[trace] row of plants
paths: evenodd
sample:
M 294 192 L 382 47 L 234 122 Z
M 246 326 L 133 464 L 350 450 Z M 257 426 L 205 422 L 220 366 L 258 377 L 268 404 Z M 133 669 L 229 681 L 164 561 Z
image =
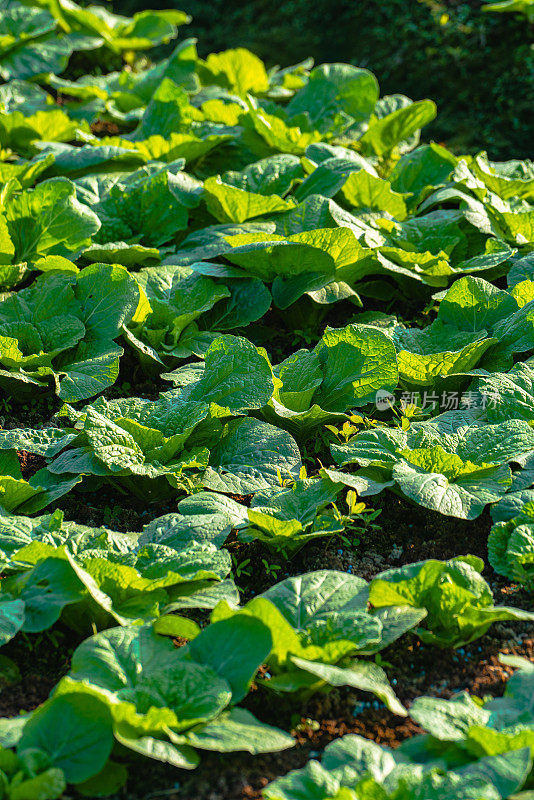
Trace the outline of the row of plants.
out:
M 506 798 L 532 785 L 532 671 L 521 660 L 502 700 L 420 698 L 407 710 L 389 680 L 379 653 L 402 638 L 435 648 L 459 648 L 485 635 L 494 622 L 533 624 L 533 608 L 497 605 L 482 562 L 462 540 L 455 559 L 432 558 L 378 571 L 370 580 L 331 568 L 288 574 L 300 551 L 314 540 L 336 540 L 356 548 L 355 525 L 376 530 L 366 498 L 388 492 L 442 516 L 474 521 L 491 505 L 488 557 L 493 571 L 531 593 L 534 587 L 534 166 L 528 161 L 493 162 L 484 152 L 464 156 L 420 139 L 420 129 L 436 116 L 434 102 L 381 94 L 373 73 L 344 63 L 268 70 L 253 53 L 239 48 L 199 58 L 192 38 L 178 43 L 166 58 L 153 64 L 140 52 L 174 39 L 188 15 L 175 11 L 141 12 L 129 20 L 98 6 L 81 7 L 69 0 L 7 3 L 0 20 L 0 300 L 0 378 L 5 416 L 0 436 L 0 645 L 11 645 L 55 628 L 68 629 L 75 645 L 68 672 L 39 707 L 0 719 L 0 794 L 11 800 L 55 800 L 71 785 L 84 797 L 123 793 L 134 755 L 191 771 L 205 752 L 280 752 L 296 744 L 290 732 L 268 724 L 246 706 L 253 692 L 286 699 L 298 709 L 306 698 L 344 686 L 373 695 L 395 716 L 410 716 L 428 731 L 392 753 L 365 739 L 346 736 L 328 747 L 322 759 L 266 788 L 265 798 L 347 800 L 373 795 L 412 798 L 439 792 L 467 798 Z M 271 568 L 269 589 L 241 596 L 231 542 L 244 549 L 260 546 L 289 566 L 282 581 Z M 82 523 L 85 500 L 103 494 L 143 505 L 146 525 L 135 532 Z M 34 425 L 27 424 L 29 409 L 47 409 Z M 1 674 L 13 668 L 4 655 Z

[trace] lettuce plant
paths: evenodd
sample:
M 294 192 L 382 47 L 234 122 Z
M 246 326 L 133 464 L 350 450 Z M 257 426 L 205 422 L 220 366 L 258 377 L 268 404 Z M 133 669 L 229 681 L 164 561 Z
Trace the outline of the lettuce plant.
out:
M 449 516 L 472 519 L 480 515 L 487 504 L 497 502 L 512 484 L 512 473 L 507 463 L 513 462 L 526 466 L 529 462 L 534 444 L 532 429 L 524 420 L 510 420 L 494 424 L 488 424 L 467 412 L 447 412 L 432 421 L 412 424 L 406 431 L 399 428 L 378 428 L 356 434 L 347 444 L 333 445 L 331 449 L 335 461 L 342 465 L 356 463 L 365 468 L 356 475 L 365 477 L 368 468 L 377 469 L 385 480 L 393 480 L 398 488 L 406 497 L 423 506 Z
M 23 479 L 19 458 L 14 450 L 0 450 L 0 508 L 8 512 L 27 513 L 34 513 L 42 509 L 72 489 L 82 478 L 78 475 L 57 476 L 50 474 L 45 468 L 38 470 L 29 480 Z
M 534 613 L 511 607 L 494 605 L 492 592 L 488 584 L 481 575 L 484 564 L 481 559 L 474 556 L 464 556 L 447 561 L 429 560 L 408 565 L 395 569 L 390 569 L 374 578 L 369 587 L 369 601 L 375 609 L 393 608 L 398 604 L 426 609 L 424 623 L 415 632 L 423 642 L 441 647 L 458 647 L 481 637 L 495 621 L 518 621 L 533 622 Z
M 273 638 L 272 648 L 266 661 L 270 675 L 260 683 L 275 692 L 309 694 L 329 687 L 346 685 L 374 693 L 394 713 L 406 716 L 406 711 L 394 693 L 382 668 L 372 662 L 355 658 L 359 655 L 375 654 L 413 627 L 427 614 L 423 609 L 411 609 L 405 606 L 369 614 L 368 607 L 369 587 L 363 579 L 337 571 L 322 570 L 284 580 L 246 604 L 239 613 L 261 620 L 269 629 Z M 237 612 L 223 600 L 213 611 L 212 620 L 233 619 Z
M 16 754 L 12 751 L 2 747 L 0 751 L 0 782 L 5 797 L 18 798 L 33 798 L 38 797 L 42 800 L 58 800 L 63 794 L 66 788 L 66 781 L 63 771 L 56 767 L 50 766 L 50 762 L 45 752 L 30 750 Z
M 41 182 L 34 188 L 29 188 L 51 163 L 51 158 L 46 157 L 31 165 L 31 161 L 24 173 L 16 172 L 7 186 L 0 204 L 0 286 L 9 287 L 19 282 L 31 268 L 75 272 L 77 267 L 64 259 L 72 256 L 82 247 L 90 244 L 92 236 L 98 231 L 100 224 L 98 217 L 85 205 L 76 199 L 75 185 L 65 177 L 50 178 Z M 43 257 L 61 256 L 53 260 L 43 263 Z M 21 184 L 26 188 L 19 191 Z
M 139 301 L 139 289 L 134 279 L 121 267 L 95 264 L 78 273 L 48 272 L 39 277 L 30 287 L 8 296 L 0 304 L 0 386 L 21 399 L 37 392 L 55 391 L 61 398 L 70 402 L 86 399 L 100 392 L 114 383 L 118 375 L 119 359 L 123 351 L 114 341 L 119 335 L 121 325 L 133 318 Z
M 203 486 L 217 491 L 246 494 L 277 485 L 279 471 L 296 478 L 301 467 L 300 454 L 296 444 L 289 434 L 258 420 L 240 417 L 224 422 L 224 410 L 211 412 L 209 403 L 194 399 L 173 397 L 156 401 L 138 399 L 110 401 L 100 399 L 82 411 L 67 410 L 74 423 L 72 444 L 52 461 L 44 472 L 62 480 L 84 475 L 107 481 L 143 496 L 150 501 L 173 494 L 176 489 L 188 492 L 194 487 Z
M 511 790 L 507 784 L 507 765 L 511 767 L 515 758 L 519 767 L 522 756 L 526 756 L 526 776 L 530 785 L 532 774 L 532 754 L 534 750 L 534 720 L 532 698 L 534 671 L 529 660 L 514 656 L 500 656 L 502 662 L 517 669 L 507 682 L 504 697 L 486 698 L 482 701 L 465 691 L 458 694 L 449 701 L 433 697 L 417 697 L 410 710 L 411 717 L 428 733 L 401 744 L 400 750 L 409 755 L 414 754 L 420 761 L 431 761 L 437 757 L 453 769 L 467 760 L 488 763 L 492 757 L 500 758 L 503 767 L 495 777 L 498 788 Z
M 73 428 L 67 428 L 66 448 L 48 465 L 48 472 L 55 476 L 80 474 L 111 481 L 150 499 L 169 494 L 172 488 L 189 491 L 192 487 L 202 485 L 216 491 L 245 494 L 278 485 L 280 475 L 296 478 L 301 467 L 300 455 L 297 445 L 288 433 L 259 420 L 234 415 L 265 405 L 272 392 L 272 372 L 265 354 L 246 341 L 228 336 L 214 342 L 206 354 L 205 369 L 194 373 L 195 380 L 155 401 L 134 398 L 109 401 L 100 398 L 80 411 L 66 406 L 62 415 L 70 418 Z M 40 434 L 26 430 L 0 432 L 0 444 L 7 448 L 23 447 L 32 452 L 48 452 L 32 443 Z M 236 373 L 243 374 L 243 381 L 235 382 Z
M 102 224 L 94 241 L 99 243 L 134 242 L 150 247 L 157 247 L 169 241 L 180 231 L 187 227 L 189 210 L 198 205 L 202 188 L 197 180 L 183 172 L 184 160 L 180 159 L 168 165 L 152 165 L 144 167 L 125 176 L 104 176 L 98 183 L 98 202 L 92 207 Z
M 248 406 L 269 422 L 300 437 L 305 436 L 324 423 L 344 418 L 346 412 L 352 408 L 364 406 L 374 401 L 378 390 L 390 391 L 397 386 L 398 373 L 394 346 L 386 334 L 379 330 L 368 326 L 349 325 L 344 328 L 328 329 L 313 350 L 301 349 L 277 365 L 271 366 L 263 349 L 254 347 L 251 343 L 240 337 L 225 335 L 214 340 L 205 354 L 205 368 L 200 363 L 196 369 L 188 366 L 165 375 L 179 386 L 189 386 L 189 391 L 198 392 L 202 382 L 208 383 L 208 373 L 212 373 L 216 381 L 216 371 L 224 372 L 227 365 L 234 364 L 234 369 L 246 374 L 241 380 L 251 387 L 251 399 L 261 392 L 264 402 L 257 406 L 250 398 Z
M 305 435 L 318 426 L 341 418 L 350 409 L 364 406 L 374 401 L 378 390 L 391 391 L 396 387 L 398 380 L 397 360 L 394 346 L 385 333 L 375 328 L 356 325 L 349 325 L 343 328 L 328 329 L 314 349 L 298 351 L 273 368 L 275 379 L 275 389 L 271 400 L 262 412 L 266 419 L 299 435 Z
M 223 581 L 230 571 L 231 556 L 194 528 L 195 520 L 173 514 L 153 520 L 143 534 L 123 534 L 103 528 L 97 529 L 65 522 L 59 510 L 53 514 L 32 519 L 8 516 L 0 517 L 0 537 L 4 577 L 0 594 L 3 644 L 19 631 L 33 633 L 47 630 L 60 619 L 78 632 L 86 633 L 95 628 L 102 629 L 118 623 L 122 625 L 153 619 L 172 603 L 178 609 L 184 595 L 186 607 L 206 606 L 223 596 L 234 597 L 235 591 L 230 580 L 210 594 L 214 582 Z
M 342 520 L 334 515 L 332 508 L 328 514 L 327 507 L 334 502 L 341 487 L 327 478 L 313 479 L 304 478 L 294 482 L 292 485 L 268 490 L 256 493 L 247 512 L 248 524 L 239 537 L 245 540 L 251 538 L 258 539 L 269 547 L 293 554 L 311 539 L 340 533 L 345 529 Z
M 245 750 L 252 754 L 283 750 L 295 744 L 292 737 L 280 730 L 259 722 L 249 711 L 233 707 L 243 699 L 258 668 L 271 646 L 270 632 L 260 621 L 243 615 L 237 619 L 210 625 L 188 645 L 177 650 L 170 639 L 156 634 L 150 625 L 114 628 L 87 639 L 74 652 L 70 674 L 59 683 L 52 697 L 32 714 L 21 717 L 10 738 L 18 753 L 35 746 L 47 754 L 51 763 L 63 767 L 66 780 L 76 785 L 93 778 L 106 766 L 114 740 L 133 752 L 186 769 L 193 769 L 199 762 L 198 750 L 226 752 Z M 64 734 L 80 725 L 86 740 L 82 755 L 75 759 L 73 750 L 67 742 L 60 750 L 49 735 L 50 725 L 62 716 Z
M 271 295 L 260 280 L 244 281 L 240 280 L 230 281 L 228 286 L 195 272 L 191 268 L 165 264 L 157 267 L 149 267 L 137 272 L 136 279 L 145 292 L 149 302 L 142 314 L 137 314 L 135 321 L 123 329 L 127 341 L 137 352 L 143 364 L 149 368 L 167 364 L 174 365 L 177 359 L 187 358 L 194 353 L 201 355 L 219 334 L 215 331 L 224 331 L 242 327 L 260 318 L 267 310 L 271 302 Z
M 531 489 L 521 493 L 514 493 L 504 498 L 491 510 L 495 521 L 488 539 L 488 558 L 491 565 L 496 572 L 522 585 L 528 590 L 534 590 L 534 497 Z

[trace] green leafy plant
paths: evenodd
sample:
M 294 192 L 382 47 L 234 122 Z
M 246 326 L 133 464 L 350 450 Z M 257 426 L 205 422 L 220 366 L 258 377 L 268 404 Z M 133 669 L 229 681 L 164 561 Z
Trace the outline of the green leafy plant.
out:
M 492 513 L 495 523 L 492 528 L 488 540 L 488 557 L 491 565 L 496 572 L 524 585 L 527 590 L 534 590 L 534 514 L 533 497 L 530 489 L 523 492 L 512 493 L 493 507 Z
M 270 633 L 263 623 L 242 615 L 237 621 L 214 623 L 196 636 L 188 646 L 177 650 L 169 639 L 154 632 L 151 626 L 135 626 L 111 629 L 85 640 L 74 653 L 70 674 L 59 683 L 52 697 L 30 715 L 20 717 L 10 744 L 17 746 L 17 754 L 31 747 L 39 747 L 54 765 L 62 765 L 66 780 L 76 785 L 85 783 L 110 767 L 107 763 L 114 739 L 133 752 L 186 769 L 193 769 L 199 762 L 198 750 L 226 752 L 245 749 L 250 753 L 271 752 L 292 747 L 293 739 L 283 731 L 261 723 L 249 712 L 234 706 L 243 699 L 264 656 L 270 649 Z M 62 717 L 66 743 L 60 748 L 48 736 L 50 725 Z M 68 741 L 65 732 L 74 730 L 82 726 L 84 741 L 82 757 Z M 164 630 L 172 634 L 173 624 Z
M 397 662 L 386 648 L 459 647 L 483 636 L 495 621 L 533 623 L 533 611 L 496 605 L 481 561 L 473 556 L 409 563 L 410 524 L 440 527 L 440 515 L 473 521 L 491 504 L 490 565 L 508 581 L 532 589 L 532 486 L 534 485 L 534 169 L 530 161 L 495 161 L 491 138 L 473 126 L 489 153 L 419 139 L 437 107 L 430 100 L 383 92 L 369 70 L 337 62 L 270 68 L 242 46 L 199 57 L 194 38 L 168 46 L 190 17 L 181 11 L 143 9 L 131 17 L 69 0 L 14 0 L 4 3 L 0 15 L 0 644 L 2 686 L 32 681 L 27 660 L 58 659 L 61 679 L 49 697 L 21 698 L 33 710 L 0 720 L 0 798 L 53 800 L 68 791 L 88 798 L 132 793 L 125 787 L 129 758 L 151 758 L 189 771 L 204 752 L 277 753 L 295 742 L 287 732 L 264 723 L 266 692 L 285 696 L 279 719 L 292 720 L 299 742 L 325 730 L 321 698 L 312 696 L 345 686 L 334 702 L 353 706 L 353 693 L 365 691 L 375 733 L 414 693 L 387 676 Z M 413 720 L 428 731 L 391 751 L 360 737 L 345 737 L 327 747 L 321 763 L 314 762 L 267 787 L 264 795 L 284 800 L 531 800 L 532 673 L 520 665 L 503 698 L 418 698 L 410 705 Z M 429 74 L 436 31 L 428 38 L 428 19 L 439 28 L 447 66 L 436 74 L 442 89 L 465 97 L 447 80 L 463 59 L 456 48 L 460 20 L 472 20 L 477 10 L 461 3 L 375 4 L 373 24 L 341 38 L 355 45 L 374 40 L 369 33 L 394 13 L 400 59 L 409 47 L 410 78 L 423 58 Z M 483 92 L 505 96 L 520 120 L 530 55 L 517 70 L 484 82 Z M 504 14 L 484 14 L 487 30 L 474 41 L 472 58 L 496 75 L 483 38 L 491 38 Z M 387 556 L 397 517 L 420 505 Z M 322 5 L 300 14 L 301 0 L 288 5 L 303 30 Z M 366 499 L 388 488 L 402 499 L 371 508 Z M 270 9 L 269 36 L 287 18 L 288 9 Z M 486 10 L 525 10 L 525 2 L 485 5 Z M 416 47 L 403 22 L 418 17 Z M 375 574 L 402 552 L 402 567 Z M 334 562 L 348 571 L 306 570 Z M 492 117 L 501 117 L 504 100 L 492 104 Z M 68 675 L 64 675 L 74 636 L 76 646 Z
M 185 605 L 210 607 L 210 590 L 221 580 L 222 596 L 235 597 L 235 589 L 230 581 L 224 581 L 230 571 L 230 556 L 225 550 L 218 550 L 211 538 L 193 529 L 200 517 L 172 514 L 153 520 L 141 534 L 124 534 L 105 528 L 93 528 L 65 522 L 59 510 L 52 514 L 34 518 L 10 516 L 0 518 L 0 548 L 4 577 L 0 594 L 3 644 L 19 632 L 36 633 L 47 630 L 60 619 L 75 630 L 84 634 L 116 624 L 126 625 L 133 621 L 140 622 L 158 617 L 168 607 L 179 608 L 183 597 Z M 221 598 L 216 589 L 213 604 Z
M 302 796 L 319 797 L 328 800 L 352 800 L 376 796 L 392 798 L 428 796 L 437 798 L 443 794 L 465 798 L 507 798 L 528 784 L 532 766 L 532 715 L 523 705 L 532 687 L 533 669 L 527 660 L 513 659 L 513 666 L 521 667 L 508 681 L 505 696 L 485 703 L 465 692 L 451 700 L 426 697 L 417 699 L 410 710 L 413 719 L 430 733 L 413 737 L 394 750 L 357 735 L 347 735 L 326 746 L 320 762 L 312 759 L 303 769 L 293 771 L 269 784 L 264 793 L 269 800 L 299 800 Z
M 336 686 L 346 685 L 374 693 L 394 713 L 405 716 L 406 712 L 394 693 L 382 668 L 372 662 L 357 658 L 358 655 L 371 655 L 382 649 L 413 627 L 426 615 L 425 610 L 402 607 L 369 613 L 367 609 L 368 597 L 368 585 L 363 579 L 335 571 L 321 570 L 282 581 L 249 602 L 238 612 L 224 601 L 214 608 L 212 621 L 226 620 L 231 621 L 237 613 L 258 619 L 270 629 L 273 640 L 272 648 L 266 660 L 270 675 L 260 681 L 263 686 L 278 693 L 297 693 L 307 695 Z
M 411 424 L 405 431 L 401 428 L 380 428 L 360 432 L 346 444 L 331 446 L 334 459 L 341 465 L 357 463 L 365 468 L 355 475 L 355 479 L 378 476 L 383 483 L 377 486 L 378 491 L 391 480 L 409 498 L 421 505 L 449 516 L 472 519 L 482 512 L 486 504 L 498 501 L 512 484 L 512 474 L 508 461 L 528 465 L 533 443 L 532 429 L 525 421 L 513 419 L 494 424 L 488 424 L 475 418 L 467 410 L 465 415 L 461 412 L 447 412 L 434 420 Z
M 53 271 L 40 277 L 28 288 L 9 296 L 0 303 L 0 332 L 1 354 L 0 386 L 21 399 L 39 391 L 54 390 L 62 399 L 72 402 L 83 400 L 96 394 L 113 384 L 118 375 L 120 355 L 124 352 L 114 341 L 119 335 L 121 325 L 133 317 L 139 302 L 139 291 L 135 282 L 123 267 L 95 264 L 74 275 Z
M 372 580 L 369 591 L 369 599 L 373 607 L 378 609 L 393 608 L 398 604 L 419 607 L 427 610 L 423 625 L 415 631 L 423 642 L 443 647 L 458 647 L 482 636 L 494 622 L 510 620 L 530 621 L 534 619 L 534 613 L 510 607 L 494 605 L 490 587 L 480 574 L 484 566 L 482 560 L 473 556 L 466 556 L 446 561 L 430 560 L 407 565 L 401 568 L 388 570 Z

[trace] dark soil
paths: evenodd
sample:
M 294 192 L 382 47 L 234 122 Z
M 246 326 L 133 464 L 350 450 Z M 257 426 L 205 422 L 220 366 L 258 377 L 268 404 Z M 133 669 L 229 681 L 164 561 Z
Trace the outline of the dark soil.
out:
M 43 457 L 24 450 L 16 451 L 18 452 L 22 475 L 25 480 L 29 480 L 38 470 L 46 466 L 46 459 Z
M 96 527 L 106 527 L 110 529 L 125 532 L 131 531 L 138 532 L 153 519 L 168 513 L 176 512 L 177 501 L 173 500 L 165 504 L 159 503 L 156 508 L 131 495 L 109 485 L 103 484 L 95 491 L 89 491 L 75 490 L 56 501 L 55 506 L 63 510 L 66 520 Z
M 151 400 L 157 400 L 162 392 L 169 391 L 172 387 L 171 383 L 163 379 L 157 374 L 149 374 L 140 363 L 132 349 L 123 342 L 124 354 L 120 360 L 119 375 L 115 384 L 106 390 L 103 395 L 107 400 L 128 396 L 133 396 Z
M 120 135 L 121 129 L 116 123 L 109 121 L 99 119 L 91 124 L 91 131 L 94 135 L 99 137 L 114 136 Z
M 71 633 L 58 626 L 53 631 L 37 634 L 21 634 L 2 648 L 2 655 L 11 659 L 17 665 L 20 675 L 19 680 L 0 690 L 0 717 L 9 717 L 32 710 L 45 701 L 56 684 L 70 669 L 70 658 L 75 647 L 79 643 Z

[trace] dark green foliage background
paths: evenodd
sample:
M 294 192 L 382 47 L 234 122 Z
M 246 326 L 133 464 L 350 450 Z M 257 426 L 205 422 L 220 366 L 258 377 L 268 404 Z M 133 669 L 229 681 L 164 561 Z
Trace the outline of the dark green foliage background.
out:
M 532 28 L 520 15 L 483 13 L 480 0 L 468 2 L 427 0 L 287 0 L 277 3 L 265 0 L 114 0 L 115 11 L 127 14 L 149 7 L 180 7 L 194 18 L 186 34 L 197 37 L 200 56 L 232 47 L 243 46 L 255 52 L 270 66 L 278 64 L 284 67 L 313 55 L 316 63 L 338 61 L 349 62 L 369 68 L 377 75 L 383 93 L 403 93 L 414 99 L 429 97 L 438 103 L 439 118 L 425 130 L 424 135 L 446 143 L 457 151 L 487 150 L 490 156 L 497 159 L 534 157 L 534 57 Z

